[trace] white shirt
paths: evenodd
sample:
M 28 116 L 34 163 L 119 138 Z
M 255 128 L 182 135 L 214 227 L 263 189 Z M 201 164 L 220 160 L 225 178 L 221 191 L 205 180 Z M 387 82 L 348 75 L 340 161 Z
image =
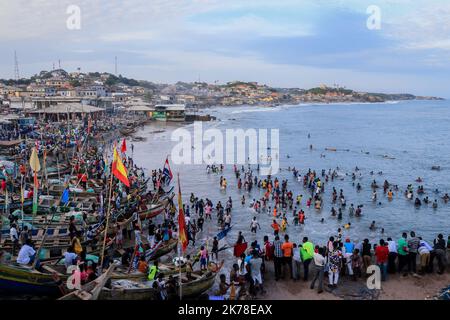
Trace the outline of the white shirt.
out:
M 30 257 L 34 255 L 36 252 L 33 248 L 27 245 L 23 245 L 19 252 L 17 259 L 17 263 L 24 264 L 28 264 L 30 261 Z
M 300 252 L 299 248 L 293 248 L 293 259 L 296 261 L 301 261 Z
M 246 265 L 245 261 L 241 259 L 238 259 L 238 263 L 237 261 L 239 268 L 239 275 L 245 276 L 247 274 Z M 242 270 L 241 271 L 241 266 L 242 266 Z M 243 267 L 242 265 L 243 264 Z
M 395 241 L 391 240 L 386 242 L 388 243 L 388 246 L 389 252 L 392 252 L 397 253 L 397 245 Z
M 313 260 L 314 258 L 314 262 L 316 266 L 324 266 L 325 264 L 325 258 L 321 255 L 318 253 L 314 253 Z
M 425 245 L 421 245 L 420 247 L 419 245 L 418 252 L 420 255 L 430 253 L 430 252 L 426 246 Z
M 420 240 L 420 244 L 419 248 L 423 246 L 424 247 L 429 251 L 432 251 L 433 249 L 426 241 L 422 240 Z
M 11 227 L 10 232 L 10 237 L 11 241 L 15 242 L 13 241 L 18 240 L 18 233 L 16 228 Z

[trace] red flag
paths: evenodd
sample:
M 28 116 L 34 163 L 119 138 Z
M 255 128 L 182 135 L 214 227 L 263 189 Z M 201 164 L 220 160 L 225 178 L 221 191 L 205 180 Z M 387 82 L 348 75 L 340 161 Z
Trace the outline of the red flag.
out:
M 124 153 L 127 151 L 126 142 L 125 138 L 124 137 L 121 148 L 121 152 Z
M 35 188 L 39 188 L 39 184 L 38 177 L 36 171 L 34 173 L 34 185 L 37 187 Z
M 91 131 L 92 121 L 91 123 L 91 119 L 89 116 L 88 123 L 87 134 L 89 135 Z
M 185 252 L 188 244 L 187 229 L 186 231 L 185 217 L 182 202 L 181 190 L 180 186 L 179 173 L 178 176 L 178 199 L 179 213 L 178 217 L 179 231 L 179 241 L 180 241 L 182 245 L 182 249 L 183 253 Z

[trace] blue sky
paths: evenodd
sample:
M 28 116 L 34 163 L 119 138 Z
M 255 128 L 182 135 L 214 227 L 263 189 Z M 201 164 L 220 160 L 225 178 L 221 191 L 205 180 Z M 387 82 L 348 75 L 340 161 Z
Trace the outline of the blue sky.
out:
M 71 71 L 79 67 L 84 71 L 114 71 L 114 56 L 118 57 L 118 72 L 125 76 L 160 82 L 193 81 L 224 82 L 236 80 L 256 81 L 275 86 L 307 88 L 321 84 L 337 84 L 363 91 L 408 92 L 423 95 L 437 95 L 450 98 L 450 1 L 444 0 L 243 0 L 136 0 L 120 1 L 98 0 L 0 0 L 0 78 L 12 78 L 14 69 L 14 48 L 18 55 L 21 76 L 29 76 L 43 69 L 49 70 L 60 59 L 62 68 Z M 69 5 L 78 5 L 81 11 L 81 30 L 69 30 L 66 26 L 67 15 L 66 10 Z M 365 24 L 370 15 L 366 12 L 369 5 L 378 5 L 381 13 L 381 30 L 369 30 Z

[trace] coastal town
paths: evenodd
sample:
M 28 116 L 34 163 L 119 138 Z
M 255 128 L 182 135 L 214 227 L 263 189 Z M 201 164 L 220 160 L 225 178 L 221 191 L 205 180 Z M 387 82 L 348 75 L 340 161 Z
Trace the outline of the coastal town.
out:
M 358 167 L 344 174 L 338 169 L 319 170 L 287 168 L 287 176 L 262 176 L 259 166 L 233 166 L 216 163 L 197 174 L 210 176 L 220 193 L 215 196 L 209 180 L 205 184 L 207 194 L 198 194 L 198 190 L 182 190 L 191 196 L 183 201 L 179 176 L 172 172 L 170 160 L 156 147 L 152 149 L 154 157 L 161 160 L 161 167 L 144 168 L 134 146 L 160 132 L 154 124 L 159 121 L 183 124 L 193 121 L 208 121 L 216 118 L 195 111 L 208 107 L 255 106 L 271 107 L 290 104 L 372 103 L 393 100 L 432 100 L 440 98 L 355 92 L 338 86 L 322 86 L 308 90 L 274 88 L 256 83 L 234 82 L 221 85 L 197 82 L 162 85 L 99 72 L 84 73 L 59 70 L 45 71 L 29 79 L 1 80 L 0 149 L 0 292 L 13 299 L 110 300 L 226 299 L 235 300 L 285 298 L 283 286 L 299 289 L 295 281 L 303 279 L 303 287 L 309 279 L 309 264 L 314 259 L 315 277 L 305 297 L 310 298 L 323 293 L 326 299 L 343 297 L 337 288 L 339 269 L 349 290 L 355 290 L 356 274 L 368 276 L 371 264 L 388 266 L 392 284 L 398 282 L 398 276 L 436 280 L 430 292 L 434 295 L 445 277 L 449 244 L 442 233 L 428 243 L 406 232 L 398 242 L 399 259 L 392 257 L 398 243 L 391 240 L 389 250 L 383 239 L 378 248 L 367 242 L 344 240 L 344 233 L 351 229 L 351 223 L 346 224 L 322 248 L 305 235 L 301 244 L 292 243 L 295 227 L 305 225 L 305 214 L 321 213 L 327 197 L 331 196 L 332 217 L 336 216 L 335 206 L 339 206 L 338 222 L 348 210 L 348 219 L 361 218 L 362 205 L 347 207 L 346 196 L 355 190 L 355 180 L 363 181 Z M 415 205 L 445 210 L 450 199 L 446 190 L 433 200 L 427 198 L 419 177 L 405 190 L 405 198 L 412 200 L 416 196 Z M 248 209 L 254 217 L 251 221 L 251 234 L 241 225 L 231 223 L 232 216 Z M 257 218 L 273 229 L 274 242 L 270 242 L 267 232 L 261 246 L 255 238 L 259 225 Z M 330 278 L 330 287 L 323 289 L 324 256 L 337 259 L 334 271 L 326 271 Z M 402 198 L 400 187 L 385 180 L 380 196 L 394 202 L 393 190 Z M 335 187 L 345 177 L 354 184 L 338 194 Z M 373 180 L 367 187 L 373 190 L 372 201 L 378 201 L 376 190 L 381 187 Z M 369 300 L 379 295 L 379 290 L 364 291 Z M 143 137 L 135 135 L 140 127 L 149 130 Z M 317 295 L 311 290 L 320 276 Z M 402 255 L 404 242 L 411 252 Z M 262 285 L 266 282 L 274 288 L 269 292 Z M 335 148 L 325 148 L 325 152 L 341 152 Z M 288 227 L 288 216 L 293 218 L 294 226 Z M 422 261 L 422 253 L 432 257 Z M 306 149 L 313 155 L 313 144 Z M 374 220 L 370 230 L 377 229 Z M 309 132 L 305 141 L 312 141 Z M 352 259 L 359 259 L 354 267 Z M 358 181 L 357 192 L 362 188 Z
M 184 120 L 180 115 L 184 113 L 185 108 L 192 110 L 214 106 L 237 106 L 241 105 L 274 106 L 284 104 L 354 102 L 384 102 L 390 100 L 439 99 L 434 97 L 421 97 L 408 94 L 388 94 L 359 92 L 353 91 L 337 85 L 330 86 L 322 85 L 316 88 L 309 89 L 289 88 L 275 88 L 255 82 L 248 82 L 236 81 L 224 84 L 199 82 L 178 82 L 174 84 L 159 84 L 146 81 L 140 81 L 104 72 L 90 72 L 84 73 L 80 71 L 68 72 L 62 69 L 56 69 L 51 71 L 43 71 L 27 79 L 5 80 L 0 80 L 0 102 L 2 114 L 18 111 L 27 114 L 39 114 L 42 109 L 47 115 L 64 105 L 75 110 L 83 105 L 93 113 L 99 109 L 108 114 L 116 113 L 121 111 L 145 113 L 157 119 L 165 118 L 165 112 L 173 120 Z

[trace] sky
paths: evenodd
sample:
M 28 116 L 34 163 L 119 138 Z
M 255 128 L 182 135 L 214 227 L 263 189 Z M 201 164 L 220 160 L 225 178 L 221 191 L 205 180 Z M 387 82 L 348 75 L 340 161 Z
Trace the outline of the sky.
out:
M 18 54 L 20 77 L 28 77 L 43 70 L 50 70 L 60 62 L 61 68 L 73 72 L 79 67 L 82 72 L 96 71 L 114 73 L 114 60 L 117 55 L 119 75 L 161 83 L 174 83 L 178 81 L 200 81 L 224 83 L 237 80 L 255 81 L 277 87 L 311 88 L 321 84 L 338 85 L 361 91 L 432 95 L 450 98 L 450 0 L 195 0 L 0 0 L 0 78 L 14 78 L 14 50 Z M 77 21 L 72 6 L 80 9 L 79 28 L 69 28 L 67 23 Z M 366 25 L 379 16 L 379 29 L 372 29 Z M 376 17 L 370 10 L 374 5 L 380 11 Z

